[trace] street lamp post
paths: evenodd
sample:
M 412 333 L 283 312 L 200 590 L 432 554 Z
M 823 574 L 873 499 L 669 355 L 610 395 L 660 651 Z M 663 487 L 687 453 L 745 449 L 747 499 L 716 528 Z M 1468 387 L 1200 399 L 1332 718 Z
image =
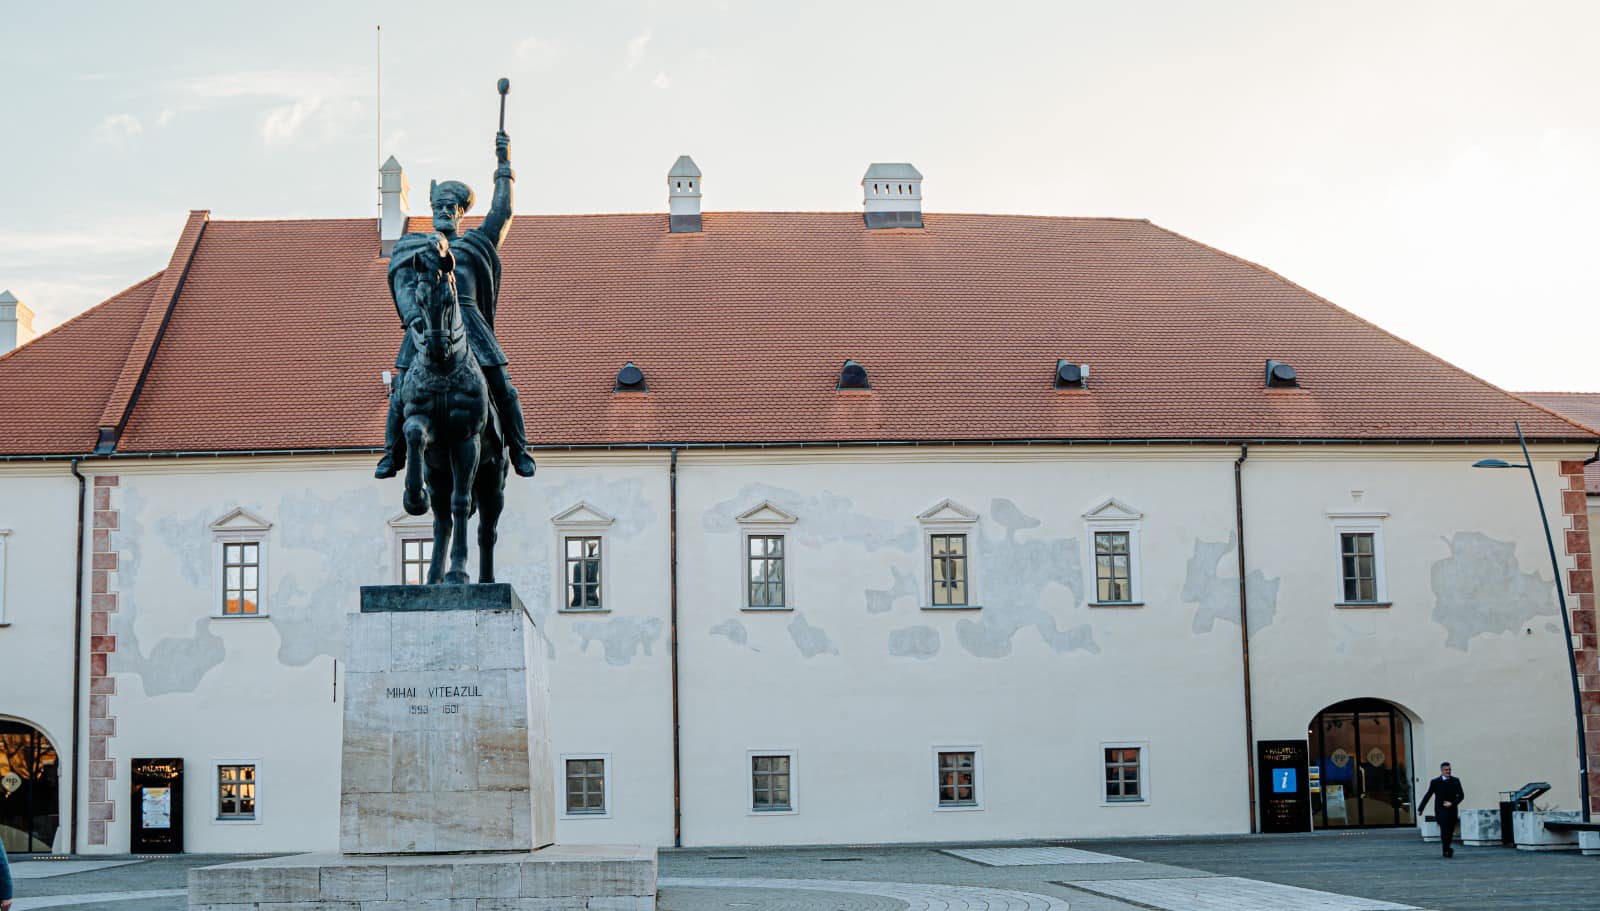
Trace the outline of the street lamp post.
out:
M 1590 821 L 1590 799 L 1587 756 L 1579 677 L 1572 631 L 1561 579 L 1561 569 L 1554 546 L 1553 538 L 1531 458 L 1519 422 L 1514 422 L 1525 463 L 1519 464 L 1492 458 L 1479 460 L 1472 465 L 1476 468 L 1526 468 L 1532 485 L 1548 547 L 1564 632 L 1571 680 L 1576 725 L 1582 820 L 1586 823 Z

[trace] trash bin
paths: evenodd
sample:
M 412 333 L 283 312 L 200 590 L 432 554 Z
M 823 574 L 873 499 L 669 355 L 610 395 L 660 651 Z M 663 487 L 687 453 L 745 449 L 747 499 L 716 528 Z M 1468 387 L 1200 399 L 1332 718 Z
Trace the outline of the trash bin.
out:
M 1515 811 L 1527 812 L 1533 810 L 1533 800 L 1552 789 L 1548 782 L 1531 782 L 1514 791 L 1500 792 L 1504 799 L 1499 802 L 1503 845 L 1515 845 L 1515 840 L 1513 824 Z

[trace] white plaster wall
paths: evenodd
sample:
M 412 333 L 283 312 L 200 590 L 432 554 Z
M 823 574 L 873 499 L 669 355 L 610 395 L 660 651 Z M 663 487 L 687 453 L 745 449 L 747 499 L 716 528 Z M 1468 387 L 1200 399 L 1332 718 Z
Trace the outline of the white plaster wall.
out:
M 0 527 L 12 531 L 5 539 L 5 624 L 0 627 L 0 668 L 5 682 L 0 685 L 0 717 L 24 721 L 43 731 L 58 751 L 61 779 L 61 823 L 53 849 L 67 851 L 71 759 L 74 579 L 78 488 L 65 463 L 10 465 L 0 476 Z
M 1233 530 L 1232 448 L 1079 448 L 683 453 L 680 464 L 680 609 L 684 840 L 686 844 L 828 843 L 1246 831 L 1248 825 Z M 399 483 L 373 481 L 367 458 L 117 461 L 94 469 L 120 474 L 121 609 L 115 624 L 117 815 L 106 854 L 128 850 L 128 759 L 179 755 L 187 761 L 187 848 L 192 851 L 312 850 L 336 845 L 340 709 L 332 693 L 345 613 L 356 609 L 358 585 L 396 579 L 390 518 L 398 514 Z M 1557 803 L 1573 800 L 1570 699 L 1553 597 L 1500 598 L 1508 573 L 1486 576 L 1484 592 L 1451 592 L 1442 615 L 1432 576 L 1461 531 L 1510 544 L 1519 575 L 1549 583 L 1548 558 L 1523 473 L 1467 470 L 1474 457 L 1510 453 L 1452 449 L 1254 447 L 1244 469 L 1252 593 L 1256 738 L 1300 737 L 1318 709 L 1356 695 L 1390 699 L 1417 717 L 1416 775 L 1449 757 L 1468 782 L 1473 807 L 1526 780 L 1551 780 Z M 559 820 L 561 842 L 672 843 L 667 454 L 545 454 L 533 483 L 512 478 L 499 562 L 549 638 L 554 752 L 611 755 L 609 818 Z M 62 740 L 70 707 L 72 531 L 76 489 L 63 466 L 0 466 L 0 527 L 12 527 L 7 612 L 16 625 L 0 630 L 0 659 L 35 668 L 2 696 Z M 1143 608 L 1105 609 L 1084 606 L 1085 511 L 1112 496 L 1141 511 Z M 948 497 L 977 512 L 976 584 L 982 612 L 926 612 L 918 514 Z M 268 521 L 266 620 L 211 619 L 212 521 L 241 506 Z M 606 615 L 555 613 L 556 532 L 548 519 L 580 501 L 615 518 L 607 533 Z M 798 517 L 789 533 L 794 612 L 742 612 L 739 515 L 766 499 Z M 1382 510 L 1391 609 L 1336 611 L 1337 562 L 1329 509 Z M 749 750 L 796 750 L 797 814 L 778 816 L 747 813 Z M 981 745 L 983 810 L 934 811 L 934 746 Z M 232 759 L 261 763 L 259 825 L 214 823 L 212 763 Z M 1134 807 L 1101 804 L 1101 743 L 1147 743 L 1150 801 Z M 1537 460 L 1559 535 L 1558 459 L 1583 454 L 1552 448 Z M 937 653 L 891 654 L 891 636 L 917 626 L 938 635 Z
M 1412 773 L 1418 799 L 1441 761 L 1449 760 L 1468 787 L 1467 807 L 1496 807 L 1499 793 L 1539 779 L 1555 785 L 1547 799 L 1563 807 L 1577 806 L 1577 765 L 1569 672 L 1548 551 L 1526 471 L 1471 469 L 1477 457 L 1493 455 L 1520 462 L 1520 453 L 1443 448 L 1437 455 L 1399 453 L 1391 457 L 1253 449 L 1245 470 L 1248 565 L 1281 579 L 1275 616 L 1251 638 L 1257 739 L 1302 738 L 1317 712 L 1336 701 L 1370 696 L 1396 703 L 1412 716 L 1416 735 Z M 1337 553 L 1329 510 L 1388 511 L 1382 521 L 1391 608 L 1337 610 Z M 1557 460 L 1536 457 L 1542 491 L 1557 543 L 1569 521 L 1562 514 Z M 1506 560 L 1457 535 L 1465 531 L 1511 546 Z M 1495 582 L 1464 592 L 1450 579 L 1477 570 Z M 1563 574 L 1574 564 L 1557 545 Z M 1525 577 L 1522 589 L 1511 589 L 1512 573 Z

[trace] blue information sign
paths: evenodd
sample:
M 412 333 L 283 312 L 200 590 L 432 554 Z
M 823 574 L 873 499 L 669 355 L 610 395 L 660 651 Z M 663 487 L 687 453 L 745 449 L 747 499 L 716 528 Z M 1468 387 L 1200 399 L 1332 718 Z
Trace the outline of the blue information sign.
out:
M 1279 794 L 1294 794 L 1297 790 L 1297 769 L 1291 768 L 1278 768 L 1273 770 L 1273 792 Z

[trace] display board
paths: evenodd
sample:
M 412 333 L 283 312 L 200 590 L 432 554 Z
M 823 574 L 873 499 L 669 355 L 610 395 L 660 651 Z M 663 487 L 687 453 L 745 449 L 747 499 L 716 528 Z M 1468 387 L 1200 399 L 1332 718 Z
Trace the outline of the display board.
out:
M 183 760 L 179 758 L 131 759 L 130 848 L 133 853 L 181 853 L 183 849 Z
M 1310 771 L 1308 767 L 1308 745 L 1306 740 L 1271 740 L 1257 742 L 1258 801 L 1260 808 L 1261 832 L 1272 833 L 1310 831 Z

